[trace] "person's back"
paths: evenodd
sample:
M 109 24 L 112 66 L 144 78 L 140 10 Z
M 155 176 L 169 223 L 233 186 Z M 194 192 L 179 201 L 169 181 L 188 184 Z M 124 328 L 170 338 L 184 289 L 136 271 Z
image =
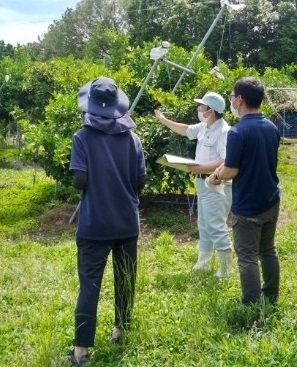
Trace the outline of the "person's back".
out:
M 71 155 L 70 169 L 73 173 L 73 186 L 82 190 L 82 196 L 79 212 L 79 218 L 76 236 L 78 273 L 80 286 L 75 313 L 75 331 L 74 348 L 69 354 L 69 361 L 76 366 L 84 365 L 91 359 L 87 349 L 94 346 L 97 317 L 97 309 L 104 270 L 111 250 L 114 276 L 114 306 L 115 310 L 114 327 L 111 334 L 111 341 L 116 342 L 120 340 L 123 332 L 129 329 L 132 315 L 137 269 L 137 243 L 139 232 L 139 223 L 138 196 L 145 183 L 146 172 L 144 155 L 141 143 L 137 135 L 131 131 L 135 128 L 135 123 L 128 114 L 129 100 L 126 94 L 117 86 L 113 80 L 105 77 L 101 77 L 86 84 L 80 88 L 78 95 L 78 105 L 82 111 L 82 119 L 84 127 L 74 134 Z
M 108 134 L 91 126 L 86 126 L 75 134 L 75 138 L 78 139 L 82 147 L 87 158 L 85 167 L 72 164 L 72 169 L 86 169 L 88 173 L 88 185 L 82 196 L 80 216 L 77 234 L 85 238 L 94 239 L 104 239 L 128 237 L 137 235 L 139 230 L 138 209 L 138 177 L 145 172 L 139 172 L 139 162 L 142 156 L 141 144 L 137 135 L 130 131 L 126 131 L 115 134 Z

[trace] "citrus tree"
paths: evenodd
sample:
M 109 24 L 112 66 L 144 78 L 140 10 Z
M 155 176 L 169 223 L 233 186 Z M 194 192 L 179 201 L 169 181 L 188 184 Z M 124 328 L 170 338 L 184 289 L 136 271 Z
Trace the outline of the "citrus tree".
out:
M 67 186 L 71 181 L 69 170 L 69 164 L 72 136 L 81 126 L 80 112 L 77 106 L 77 92 L 82 85 L 102 75 L 112 77 L 127 94 L 132 103 L 150 70 L 153 62 L 149 57 L 149 50 L 156 44 L 146 43 L 142 48 L 138 46 L 133 49 L 128 48 L 122 59 L 114 47 L 113 53 L 114 57 L 110 59 L 109 67 L 102 62 L 95 63 L 87 60 L 79 60 L 72 57 L 52 59 L 46 62 L 31 61 L 22 53 L 16 60 L 9 58 L 0 61 L 0 69 L 6 74 L 15 75 L 6 86 L 7 99 L 4 106 L 8 116 L 1 115 L 5 124 L 7 116 L 21 126 L 24 145 L 21 153 L 22 158 L 42 167 L 48 175 Z M 214 64 L 201 53 L 194 62 L 192 68 L 196 75 L 186 76 L 174 94 L 172 89 L 179 77 L 181 72 L 168 66 L 166 62 L 160 62 L 138 102 L 132 116 L 137 125 L 136 131 L 141 138 L 147 159 L 148 181 L 146 192 L 184 193 L 194 182 L 190 175 L 160 165 L 155 161 L 165 153 L 169 153 L 186 157 L 194 158 L 195 142 L 188 141 L 185 137 L 180 137 L 158 123 L 154 116 L 154 110 L 159 107 L 170 119 L 188 124 L 198 123 L 195 97 L 201 97 L 208 91 L 216 91 L 224 97 L 227 103 L 225 118 L 232 125 L 236 120 L 229 111 L 229 96 L 235 81 L 244 76 L 253 76 L 263 79 L 265 86 L 296 86 L 297 66 L 293 64 L 279 70 L 268 67 L 262 75 L 254 68 L 245 68 L 240 60 L 235 68 L 231 69 L 223 62 L 218 62 L 225 79 L 218 79 L 209 72 Z M 176 64 L 186 66 L 193 53 L 171 44 L 166 57 Z M 275 116 L 277 108 L 266 101 L 263 105 L 263 111 L 269 116 Z M 21 65 L 22 55 L 25 66 Z M 124 49 L 118 48 L 121 55 Z

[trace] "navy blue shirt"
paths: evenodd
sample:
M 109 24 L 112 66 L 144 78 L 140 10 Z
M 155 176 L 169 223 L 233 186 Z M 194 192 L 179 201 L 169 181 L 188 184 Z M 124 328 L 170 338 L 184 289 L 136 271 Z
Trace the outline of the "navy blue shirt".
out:
M 90 126 L 86 126 L 74 134 L 71 156 L 70 170 L 79 170 L 87 172 L 87 186 L 82 195 L 77 232 L 78 237 L 96 240 L 126 238 L 138 235 L 139 231 L 138 190 L 138 182 L 140 177 L 145 175 L 145 164 L 142 146 L 138 136 L 128 128 L 122 128 L 118 131 L 118 124 L 115 128 L 115 121 L 103 121 L 103 125 L 106 132 Z
M 277 171 L 277 154 L 280 140 L 280 136 L 278 130 L 275 125 L 261 114 L 249 114 L 242 117 L 237 124 L 230 129 L 227 139 L 225 166 L 239 169 L 238 175 L 233 179 L 232 190 L 232 205 L 231 209 L 234 214 L 245 216 L 253 216 L 263 213 L 279 201 L 279 195 Z

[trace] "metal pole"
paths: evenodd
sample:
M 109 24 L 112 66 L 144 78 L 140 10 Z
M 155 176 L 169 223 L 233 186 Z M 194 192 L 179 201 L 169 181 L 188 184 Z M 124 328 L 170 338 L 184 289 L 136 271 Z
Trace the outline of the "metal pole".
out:
M 81 205 L 81 201 L 79 201 L 78 205 L 76 207 L 74 212 L 69 220 L 69 222 L 67 223 L 71 224 L 75 221 L 79 213 L 80 205 Z
M 226 4 L 223 4 L 220 11 L 217 15 L 215 19 L 199 45 L 196 51 L 192 57 L 187 65 L 187 68 L 190 68 L 201 50 L 212 32 L 214 28 L 223 14 L 226 7 Z M 177 82 L 172 91 L 175 92 L 182 81 L 186 74 L 186 72 L 184 71 Z
M 5 75 L 2 85 L 0 87 L 0 107 L 1 105 L 1 98 L 2 88 L 4 87 L 5 83 L 7 83 L 9 81 L 10 77 L 10 75 Z
M 293 88 L 287 87 L 282 88 L 284 87 L 268 87 L 265 89 L 270 90 L 286 90 L 290 91 L 293 90 L 297 90 L 297 88 L 291 87 Z
M 172 66 L 177 69 L 184 71 L 184 72 L 189 74 L 196 75 L 196 74 L 193 70 L 189 69 L 177 64 L 166 59 L 163 59 L 164 62 L 171 66 Z
M 152 65 L 151 69 L 146 78 L 134 101 L 133 102 L 129 110 L 130 116 L 133 112 L 135 107 L 143 92 L 151 77 L 159 62 L 162 58 L 159 58 L 155 60 L 153 65 Z

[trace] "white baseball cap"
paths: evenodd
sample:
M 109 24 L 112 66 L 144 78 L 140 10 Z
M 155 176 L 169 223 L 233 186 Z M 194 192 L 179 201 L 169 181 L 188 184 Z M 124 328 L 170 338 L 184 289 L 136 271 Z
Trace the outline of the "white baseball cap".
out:
M 207 92 L 203 97 L 202 99 L 194 99 L 194 101 L 200 104 L 206 105 L 207 106 L 219 113 L 221 113 L 224 111 L 225 107 L 225 101 L 223 97 L 219 94 L 214 92 Z

